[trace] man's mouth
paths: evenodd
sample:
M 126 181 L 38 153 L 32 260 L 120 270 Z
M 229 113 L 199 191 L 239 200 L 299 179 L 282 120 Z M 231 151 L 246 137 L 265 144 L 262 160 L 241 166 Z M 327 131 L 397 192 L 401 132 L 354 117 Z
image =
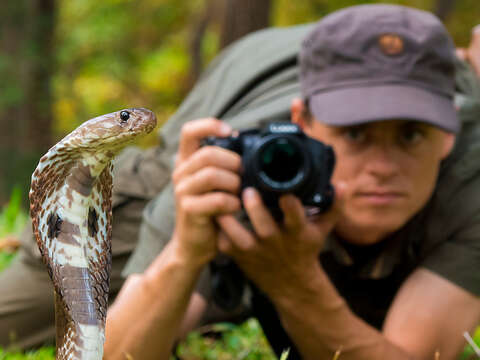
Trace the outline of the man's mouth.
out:
M 407 196 L 406 193 L 397 191 L 362 191 L 356 193 L 355 196 L 359 199 L 373 205 L 387 205 L 404 200 Z

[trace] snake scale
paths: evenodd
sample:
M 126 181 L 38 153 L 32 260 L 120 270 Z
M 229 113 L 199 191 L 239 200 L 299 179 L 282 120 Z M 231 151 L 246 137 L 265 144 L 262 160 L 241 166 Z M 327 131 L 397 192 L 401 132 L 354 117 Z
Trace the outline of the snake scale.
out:
M 119 151 L 138 136 L 152 131 L 156 124 L 156 117 L 150 110 L 139 108 L 132 108 L 97 117 L 84 123 L 51 148 L 40 160 L 38 165 L 32 176 L 31 190 L 29 194 L 33 231 L 44 262 L 54 285 L 57 360 L 102 360 L 111 263 L 112 183 L 112 160 Z

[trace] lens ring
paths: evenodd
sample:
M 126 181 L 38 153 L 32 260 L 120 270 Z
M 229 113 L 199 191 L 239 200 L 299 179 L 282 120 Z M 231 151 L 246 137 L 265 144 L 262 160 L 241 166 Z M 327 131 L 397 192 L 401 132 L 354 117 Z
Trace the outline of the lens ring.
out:
M 309 171 L 309 166 L 306 151 L 303 145 L 296 137 L 289 135 L 280 135 L 277 134 L 266 137 L 256 152 L 256 170 L 257 175 L 266 188 L 272 191 L 279 192 L 292 192 L 302 185 Z

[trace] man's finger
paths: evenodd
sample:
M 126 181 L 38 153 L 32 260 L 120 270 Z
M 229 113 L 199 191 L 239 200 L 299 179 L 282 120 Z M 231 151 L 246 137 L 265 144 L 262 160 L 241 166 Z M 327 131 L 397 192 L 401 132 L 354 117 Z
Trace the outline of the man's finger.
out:
M 184 196 L 178 205 L 185 214 L 196 216 L 208 216 L 231 213 L 238 211 L 241 207 L 240 200 L 236 196 L 223 192 L 211 192 L 206 194 L 194 196 Z
M 242 198 L 245 209 L 253 227 L 258 236 L 263 239 L 268 239 L 278 234 L 279 230 L 277 224 L 268 210 L 265 206 L 258 191 L 253 188 L 248 188 L 243 191 Z
M 234 247 L 231 249 L 229 249 L 230 253 L 235 252 L 235 249 L 242 251 L 247 251 L 252 249 L 256 245 L 256 241 L 254 235 L 249 231 L 236 219 L 231 215 L 222 215 L 216 217 L 216 221 L 224 233 L 228 236 L 229 246 Z
M 234 172 L 239 172 L 241 165 L 241 157 L 237 153 L 218 147 L 207 146 L 201 149 L 200 149 L 190 156 L 190 158 L 177 166 L 172 175 L 173 182 L 176 183 L 181 179 L 196 172 L 203 167 L 212 166 L 225 169 Z
M 217 191 L 223 191 L 235 194 L 239 193 L 241 182 L 240 176 L 227 170 L 211 167 L 206 167 L 179 182 L 175 188 L 175 194 L 177 198 L 186 195 L 193 195 L 205 193 L 216 190 Z
M 306 223 L 306 219 L 304 207 L 299 199 L 293 195 L 290 194 L 282 196 L 279 200 L 279 205 L 284 215 L 284 225 L 286 230 L 290 232 L 295 232 L 302 228 Z
M 232 251 L 233 253 L 233 247 L 232 243 L 228 237 L 224 232 L 220 232 L 218 239 L 217 247 L 219 251 L 223 253 L 228 255 L 233 256 Z
M 477 75 L 480 76 L 480 25 L 478 25 L 473 28 L 472 32 L 471 41 L 468 49 L 467 50 L 467 59 L 474 69 Z
M 179 147 L 179 151 L 177 155 L 177 162 L 185 160 L 197 150 L 200 146 L 201 140 L 208 136 L 212 136 L 225 137 L 230 135 L 232 130 L 230 126 L 218 119 L 212 118 L 208 118 L 204 119 L 199 119 L 188 122 L 182 127 Z
M 467 61 L 467 52 L 465 48 L 456 48 L 456 50 L 455 52 L 457 57 L 462 60 L 465 61 Z
M 480 24 L 476 25 L 472 30 L 472 34 L 478 36 L 480 36 Z

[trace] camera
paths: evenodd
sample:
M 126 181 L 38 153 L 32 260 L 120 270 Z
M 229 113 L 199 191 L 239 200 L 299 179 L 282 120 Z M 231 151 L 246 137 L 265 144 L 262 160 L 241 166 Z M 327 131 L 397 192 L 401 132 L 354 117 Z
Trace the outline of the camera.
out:
M 285 122 L 269 123 L 264 129 L 255 128 L 244 130 L 233 136 L 224 138 L 216 137 L 208 137 L 204 139 L 203 144 L 217 146 L 233 151 L 241 155 L 243 168 L 242 179 L 242 188 L 253 187 L 259 191 L 266 206 L 275 214 L 281 213 L 278 207 L 278 199 L 282 194 L 289 193 L 296 195 L 305 206 L 317 208 L 319 213 L 329 209 L 333 202 L 334 190 L 330 182 L 335 162 L 333 148 L 307 136 L 296 124 Z

